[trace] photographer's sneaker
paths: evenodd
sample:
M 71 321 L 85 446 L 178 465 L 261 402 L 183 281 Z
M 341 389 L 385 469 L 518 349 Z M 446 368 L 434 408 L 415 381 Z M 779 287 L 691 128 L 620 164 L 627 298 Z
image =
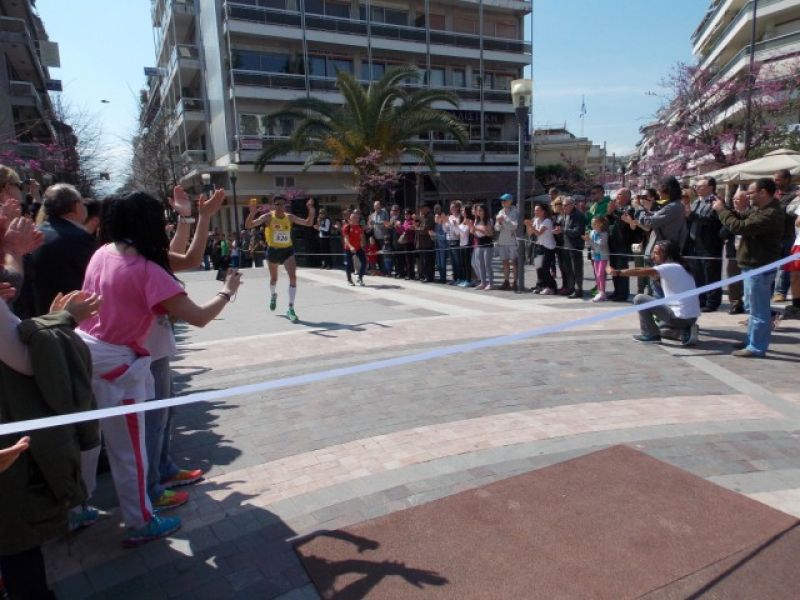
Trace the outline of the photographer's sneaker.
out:
M 181 520 L 176 517 L 166 517 L 154 516 L 147 524 L 140 528 L 128 528 L 124 536 L 122 543 L 124 547 L 131 548 L 161 538 L 166 537 L 178 530 L 181 526 Z
M 152 506 L 155 511 L 159 512 L 179 507 L 187 503 L 189 499 L 189 493 L 182 491 L 173 491 L 166 488 L 158 498 L 152 501 Z
M 201 480 L 205 473 L 200 469 L 187 470 L 181 469 L 172 477 L 162 482 L 163 487 L 169 489 L 193 484 Z

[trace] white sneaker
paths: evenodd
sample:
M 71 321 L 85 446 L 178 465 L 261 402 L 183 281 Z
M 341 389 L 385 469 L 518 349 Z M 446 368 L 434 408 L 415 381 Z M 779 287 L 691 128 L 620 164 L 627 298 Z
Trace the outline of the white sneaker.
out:
M 546 289 L 542 290 L 541 295 L 555 295 L 555 291 L 553 289 L 549 288 L 544 288 Z
M 607 298 L 604 294 L 597 294 L 591 301 L 595 303 L 604 302 L 605 302 Z
M 492 290 L 495 288 L 490 284 L 488 284 L 483 288 L 485 292 L 486 291 Z

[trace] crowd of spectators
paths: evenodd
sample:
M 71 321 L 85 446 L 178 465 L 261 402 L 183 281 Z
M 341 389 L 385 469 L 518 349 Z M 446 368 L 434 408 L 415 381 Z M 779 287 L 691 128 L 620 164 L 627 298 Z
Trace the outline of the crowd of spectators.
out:
M 212 219 L 224 201 L 223 189 L 193 199 L 178 185 L 170 201 L 178 220 L 168 225 L 161 202 L 142 192 L 111 196 L 100 203 L 86 200 L 69 184 L 55 184 L 41 194 L 35 181 L 22 181 L 13 170 L 0 165 L 0 421 L 7 422 L 149 401 L 173 396 L 169 361 L 177 350 L 172 325 L 178 320 L 202 328 L 223 310 L 242 283 L 238 267 L 257 266 L 263 261 L 264 231 L 257 228 L 226 235 L 212 228 Z M 688 345 L 697 342 L 699 315 L 723 308 L 723 291 L 716 289 L 675 301 L 674 296 L 740 272 L 748 272 L 800 251 L 800 198 L 788 172 L 781 171 L 737 191 L 729 200 L 718 196 L 716 182 L 706 176 L 684 190 L 673 176 L 663 179 L 656 189 L 618 189 L 612 199 L 600 185 L 591 188 L 588 200 L 551 190 L 548 202 L 536 202 L 529 219 L 517 207 L 511 194 L 502 194 L 498 210 L 480 202 L 405 208 L 376 201 L 369 212 L 352 207 L 333 220 L 324 208 L 307 220 L 317 266 L 328 270 L 336 264 L 331 238 L 341 236 L 346 278 L 349 285 L 363 285 L 366 274 L 491 291 L 528 291 L 519 287 L 520 258 L 535 265 L 534 294 L 645 305 L 666 295 L 666 305 L 641 309 L 639 342 L 652 343 L 671 336 Z M 90 502 L 94 490 L 102 435 L 125 526 L 122 543 L 130 547 L 173 533 L 182 523 L 159 512 L 185 504 L 189 493 L 176 489 L 202 479 L 202 470 L 179 468 L 171 458 L 172 411 L 153 410 L 0 441 L 0 569 L 12 594 L 25 589 L 48 598 L 40 545 L 63 531 L 90 526 L 99 514 Z M 771 305 L 792 299 L 783 316 L 800 317 L 800 259 L 779 269 L 751 275 L 742 284 L 727 286 L 729 313 L 748 313 L 746 339 L 732 354 L 746 359 L 766 355 L 777 313 Z M 202 267 L 216 270 L 223 287 L 211 299 L 199 304 L 189 297 L 174 273 Z M 586 260 L 591 266 L 595 288 L 584 291 Z M 49 516 L 41 520 L 25 507 L 42 506 Z

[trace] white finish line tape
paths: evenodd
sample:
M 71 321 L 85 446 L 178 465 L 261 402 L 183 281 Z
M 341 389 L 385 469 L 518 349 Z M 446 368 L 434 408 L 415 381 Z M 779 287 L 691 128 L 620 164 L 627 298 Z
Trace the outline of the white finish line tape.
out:
M 135 404 L 22 421 L 0 425 L 0 435 L 18 434 L 30 431 L 147 411 L 227 399 L 232 397 L 303 385 L 384 369 L 427 361 L 486 348 L 491 348 L 621 317 L 666 304 L 668 302 L 693 296 L 773 270 L 794 260 L 800 260 L 800 253 L 724 280 L 665 298 L 657 299 L 642 305 L 633 305 L 596 315 L 562 323 L 534 328 L 517 333 L 439 348 L 424 352 L 314 373 L 278 379 L 220 390 L 194 393 L 185 396 L 139 403 Z

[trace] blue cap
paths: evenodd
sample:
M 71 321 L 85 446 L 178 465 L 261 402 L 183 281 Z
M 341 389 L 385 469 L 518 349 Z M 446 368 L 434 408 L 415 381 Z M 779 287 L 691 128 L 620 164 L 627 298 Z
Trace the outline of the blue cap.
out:
M 512 195 L 508 193 L 505 193 L 500 196 L 500 200 L 503 201 L 513 201 L 513 197 Z

